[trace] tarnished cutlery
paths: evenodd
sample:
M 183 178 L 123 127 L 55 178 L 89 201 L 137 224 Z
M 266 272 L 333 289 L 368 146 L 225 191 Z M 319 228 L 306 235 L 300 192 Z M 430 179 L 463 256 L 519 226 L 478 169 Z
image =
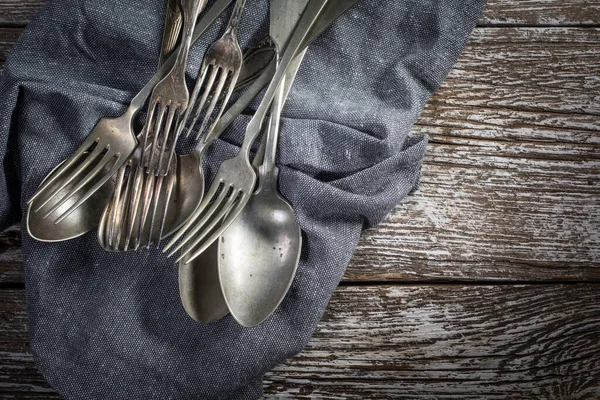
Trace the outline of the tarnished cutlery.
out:
M 107 182 L 126 161 L 139 144 L 133 131 L 133 121 L 157 83 L 172 67 L 176 59 L 172 55 L 156 74 L 132 100 L 124 114 L 115 118 L 104 117 L 100 120 L 81 146 L 65 161 L 49 174 L 29 201 L 29 214 L 40 214 L 28 217 L 28 227 L 31 232 L 39 231 L 34 225 L 41 219 L 51 218 L 54 224 L 59 224 L 106 184 L 112 186 L 114 182 Z M 206 12 L 198 23 L 194 31 L 193 41 L 197 41 L 204 32 L 233 0 L 217 0 L 211 8 Z M 104 204 L 109 201 L 110 195 L 96 198 L 99 202 L 104 198 Z
M 175 129 L 168 155 L 167 168 L 173 170 L 170 166 L 175 150 L 175 145 L 188 120 L 193 120 L 189 125 L 188 136 L 194 126 L 203 109 L 207 106 L 203 122 L 197 134 L 198 139 L 207 126 L 211 116 L 214 120 L 212 127 L 220 118 L 232 94 L 242 67 L 242 53 L 237 37 L 239 22 L 244 9 L 245 0 L 237 0 L 233 10 L 226 30 L 222 37 L 210 46 L 206 52 L 198 76 L 196 84 L 183 117 Z M 150 232 L 154 231 L 159 205 L 158 199 L 163 191 L 163 183 L 166 179 L 168 189 L 173 187 L 173 174 L 157 174 L 153 192 L 145 191 L 145 196 L 142 200 L 143 207 L 140 232 L 144 231 L 149 210 L 152 205 L 152 211 L 150 215 Z M 162 235 L 167 210 L 163 209 L 162 216 L 159 220 L 158 238 Z M 212 116 L 218 103 L 222 103 L 216 114 Z M 171 192 L 168 190 L 165 196 L 170 197 Z M 148 246 L 152 238 L 149 235 Z M 153 178 L 147 178 L 151 182 Z
M 127 225 L 127 238 L 131 236 L 136 218 L 139 202 L 142 201 L 143 207 L 140 223 L 143 228 L 147 218 L 150 206 L 150 197 L 155 189 L 154 176 L 166 176 L 169 169 L 169 154 L 175 145 L 174 139 L 176 127 L 183 114 L 188 107 L 189 95 L 185 78 L 188 59 L 196 17 L 206 4 L 207 0 L 180 0 L 183 18 L 182 42 L 179 48 L 176 60 L 171 70 L 154 88 L 149 102 L 147 119 L 142 131 L 142 136 L 140 168 L 137 169 L 133 182 L 133 197 L 131 217 Z M 144 180 L 144 173 L 150 175 Z M 139 229 L 140 236 L 143 229 Z M 162 178 L 158 180 L 162 183 Z M 139 236 L 137 242 L 141 240 Z
M 198 204 L 197 198 L 199 194 L 196 188 L 188 186 L 190 176 L 195 176 L 194 171 L 197 167 L 187 155 L 176 155 L 170 167 L 171 171 L 167 175 L 168 183 L 154 199 L 157 209 L 162 210 L 160 229 L 152 229 L 148 223 L 143 229 L 140 222 L 142 203 L 138 204 L 137 216 L 134 225 L 135 229 L 129 237 L 123 233 L 130 218 L 131 206 L 133 199 L 133 180 L 137 173 L 140 166 L 141 149 L 137 149 L 124 166 L 119 170 L 114 192 L 102 215 L 98 229 L 98 238 L 101 245 L 107 251 L 129 251 L 151 243 L 157 243 L 161 236 L 163 228 L 167 234 L 182 224 Z M 252 84 L 270 64 L 275 55 L 274 43 L 264 40 L 246 52 L 238 81 L 235 90 L 240 90 Z
M 289 269 L 281 275 L 276 266 L 269 265 L 276 270 L 270 270 L 256 263 L 245 249 L 248 244 L 256 243 L 249 234 L 245 239 L 246 246 L 234 249 L 233 241 L 226 240 L 222 245 L 220 240 L 213 243 L 195 259 L 188 263 L 186 257 L 179 262 L 179 279 L 180 297 L 185 310 L 192 318 L 201 323 L 211 323 L 225 316 L 229 310 L 220 286 L 229 292 L 230 306 L 238 321 L 248 326 L 256 324 L 275 309 L 291 284 L 297 263 L 287 264 Z M 334 21 L 359 0 L 329 0 L 310 30 L 299 51 L 303 51 L 314 40 Z M 234 281 L 224 273 L 220 282 L 219 277 L 219 261 L 225 262 L 230 266 L 234 266 L 233 257 L 239 262 L 240 269 L 234 273 L 249 276 L 253 280 L 256 269 L 262 269 L 262 282 L 255 280 L 248 282 L 244 278 Z M 293 65 L 288 68 L 284 82 L 283 97 L 285 101 L 294 79 Z M 237 220 L 224 232 L 223 237 L 234 235 L 241 239 L 241 232 L 236 230 Z M 263 297 L 258 286 L 276 286 L 275 295 Z M 253 163 L 256 168 L 262 163 L 264 152 L 259 149 Z M 248 310 L 243 310 L 245 306 L 255 308 L 263 302 L 262 310 L 252 316 Z M 267 246 L 267 254 L 275 250 L 284 249 L 284 246 Z M 261 144 L 261 149 L 265 148 L 267 134 Z M 278 262 L 277 258 L 282 252 L 276 252 L 274 261 Z M 238 218 L 244 218 L 245 208 Z M 240 296 L 238 301 L 232 300 L 236 295 Z M 278 7 L 271 5 L 271 12 Z M 247 305 L 243 304 L 244 299 L 248 300 Z M 271 227 L 264 227 L 269 232 Z M 289 251 L 286 256 L 293 255 Z M 235 282 L 240 284 L 234 287 Z M 278 280 L 277 284 L 272 282 Z
M 182 304 L 187 313 L 198 322 L 206 324 L 216 321 L 226 315 L 229 311 L 223 293 L 219 279 L 218 262 L 218 245 L 215 241 L 196 261 L 188 264 L 185 258 L 179 263 L 179 287 Z M 271 38 L 275 43 L 277 49 L 283 49 L 305 7 L 308 0 L 270 0 L 270 32 Z M 279 108 L 279 95 L 275 100 L 272 109 L 272 118 Z M 281 86 L 283 91 L 289 88 L 288 82 L 289 72 Z M 291 64 L 290 69 L 298 70 Z
M 256 180 L 256 174 L 249 160 L 251 145 L 260 133 L 263 122 L 279 86 L 285 75 L 286 69 L 293 59 L 309 30 L 328 0 L 310 0 L 300 20 L 291 37 L 275 74 L 254 116 L 248 124 L 243 144 L 237 156 L 224 162 L 219 168 L 214 181 L 201 204 L 181 229 L 177 231 L 165 248 L 165 252 L 170 250 L 169 257 L 183 246 L 187 246 L 178 259 L 178 262 L 189 253 L 188 262 L 200 254 L 213 242 L 217 239 L 239 214 L 247 202 L 254 188 Z M 209 234 L 219 223 L 219 228 L 215 233 Z M 176 242 L 183 237 L 182 241 L 175 246 Z
M 27 212 L 27 227 L 30 235 L 41 241 L 62 241 L 71 239 L 86 233 L 97 225 L 104 207 L 105 199 L 109 196 L 113 185 L 104 185 L 84 203 L 59 224 L 54 224 L 53 219 L 43 217 L 40 213 Z M 167 6 L 163 38 L 161 47 L 159 68 L 175 49 L 181 26 L 181 15 L 179 11 L 178 0 L 167 0 Z M 58 196 L 60 198 L 67 194 L 73 188 L 73 182 L 62 189 Z M 65 203 L 57 212 L 65 212 L 78 197 L 74 196 L 72 201 Z M 93 167 L 92 163 L 82 174 L 88 174 Z M 51 189 L 59 186 L 61 181 L 56 181 Z M 61 168 L 61 164 L 54 169 Z M 52 172 L 47 176 L 52 176 Z M 73 165 L 72 169 L 77 168 Z
M 205 54 L 201 68 L 199 72 L 190 103 L 178 132 L 180 134 L 185 124 L 189 124 L 188 136 L 208 101 L 209 105 L 200 128 L 197 132 L 197 139 L 201 136 L 209 122 L 218 102 L 209 99 L 219 99 L 224 89 L 226 94 L 222 97 L 220 108 L 213 118 L 215 124 L 221 116 L 232 93 L 241 69 L 242 55 L 237 36 L 239 23 L 244 6 L 246 0 L 237 0 L 227 28 L 222 37 L 209 47 Z M 197 101 L 202 92 L 199 103 Z M 218 82 L 216 88 L 214 82 Z
M 299 262 L 302 240 L 300 227 L 296 221 L 293 208 L 279 192 L 278 187 L 279 170 L 275 163 L 281 110 L 287 95 L 286 86 L 282 86 L 272 105 L 263 164 L 258 169 L 258 186 L 239 215 L 223 233 L 218 241 L 218 271 L 223 295 L 232 316 L 243 326 L 249 327 L 257 325 L 266 319 L 279 305 L 290 287 Z M 289 89 L 304 57 L 305 51 L 295 57 L 288 69 L 284 82 Z
M 187 108 L 189 97 L 185 76 L 196 17 L 206 4 L 207 0 L 180 0 L 183 18 L 182 42 L 178 50 L 175 62 L 171 70 L 154 88 L 149 102 L 147 119 L 143 129 L 142 157 L 141 161 L 148 173 L 166 175 L 167 166 L 163 162 L 166 149 L 172 145 L 170 138 L 174 135 L 174 128 L 177 124 L 176 117 L 180 118 Z M 152 139 L 152 148 L 147 147 Z

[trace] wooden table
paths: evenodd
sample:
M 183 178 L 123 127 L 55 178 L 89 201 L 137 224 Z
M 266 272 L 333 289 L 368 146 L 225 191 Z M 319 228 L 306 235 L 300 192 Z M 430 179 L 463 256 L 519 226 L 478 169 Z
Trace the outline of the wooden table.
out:
M 380 227 L 366 232 L 317 332 L 303 353 L 274 369 L 264 380 L 267 398 L 484 398 L 488 399 L 527 398 L 583 399 L 600 398 L 600 7 L 597 0 L 490 0 L 469 45 L 441 90 L 433 97 L 413 131 L 431 136 L 420 190 L 400 204 Z M 0 386 L 1 398 L 59 399 L 35 368 L 28 344 L 24 285 L 18 231 L 12 230 L 0 238 Z M 44 0 L 0 0 L 0 61 Z

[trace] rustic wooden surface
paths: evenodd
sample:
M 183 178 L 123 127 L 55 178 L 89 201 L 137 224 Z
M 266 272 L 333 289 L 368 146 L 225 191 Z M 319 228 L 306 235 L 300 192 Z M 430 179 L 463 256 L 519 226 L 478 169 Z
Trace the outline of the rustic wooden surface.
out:
M 365 233 L 343 281 L 333 297 L 325 317 L 305 351 L 267 374 L 265 385 L 266 398 L 420 398 L 498 398 L 600 399 L 600 88 L 600 3 L 595 0 L 490 0 L 469 45 L 441 90 L 432 98 L 414 130 L 432 137 L 420 190 L 398 206 L 382 225 Z M 36 370 L 28 346 L 25 298 L 18 229 L 0 235 L 0 398 L 60 399 Z M 42 0 L 0 0 L 0 63 L 34 13 L 44 4 Z

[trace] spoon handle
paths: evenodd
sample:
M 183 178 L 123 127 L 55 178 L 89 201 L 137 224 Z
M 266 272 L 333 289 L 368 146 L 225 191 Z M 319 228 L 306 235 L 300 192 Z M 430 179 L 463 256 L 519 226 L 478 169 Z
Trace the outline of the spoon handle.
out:
M 296 52 L 300 47 L 305 37 L 328 0 L 311 0 L 308 4 L 289 41 L 280 63 L 270 84 L 254 116 L 248 124 L 243 144 L 240 153 L 248 157 L 251 146 L 261 130 L 263 121 L 281 82 L 285 75 L 287 68 L 292 61 Z
M 290 64 L 287 70 L 283 81 L 271 107 L 271 112 L 269 124 L 266 136 L 266 140 L 264 158 L 255 157 L 253 164 L 256 168 L 262 159 L 262 165 L 258 168 L 259 176 L 259 186 L 264 188 L 271 187 L 276 191 L 279 171 L 276 165 L 276 156 L 280 122 L 281 112 L 307 50 L 303 49 L 293 60 Z

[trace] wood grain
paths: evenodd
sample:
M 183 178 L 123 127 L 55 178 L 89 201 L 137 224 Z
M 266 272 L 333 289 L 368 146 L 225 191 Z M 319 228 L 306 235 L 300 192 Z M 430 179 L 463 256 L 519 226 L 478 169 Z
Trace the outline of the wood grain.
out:
M 45 4 L 45 0 L 0 0 L 0 25 L 5 26 L 25 26 L 41 8 Z
M 267 375 L 265 382 L 272 397 L 347 399 L 384 398 L 423 399 L 440 398 L 483 399 L 531 398 L 548 399 L 572 399 L 599 398 L 600 354 L 600 293 L 597 285 L 450 286 L 375 286 L 340 288 L 330 303 L 326 316 L 315 335 L 303 353 Z
M 503 25 L 516 26 L 598 26 L 600 22 L 600 4 L 595 0 L 521 0 L 517 1 L 511 0 L 488 0 L 482 17 L 479 21 L 479 26 L 499 26 Z
M 381 286 L 340 287 L 334 294 L 325 316 L 304 352 L 267 374 L 265 384 L 266 398 L 331 399 L 399 398 L 429 399 L 433 398 L 496 399 L 519 398 L 568 399 L 588 399 L 600 397 L 600 340 L 600 285 L 482 285 Z M 24 399 L 58 399 L 35 369 L 27 344 L 25 294 L 19 290 L 1 290 L 0 295 L 0 387 L 5 394 Z
M 533 25 L 554 26 L 600 26 L 600 6 L 596 0 L 488 0 L 486 8 L 482 17 L 479 21 L 480 26 L 529 26 Z M 46 1 L 44 0 L 0 0 L 0 25 L 25 26 Z

